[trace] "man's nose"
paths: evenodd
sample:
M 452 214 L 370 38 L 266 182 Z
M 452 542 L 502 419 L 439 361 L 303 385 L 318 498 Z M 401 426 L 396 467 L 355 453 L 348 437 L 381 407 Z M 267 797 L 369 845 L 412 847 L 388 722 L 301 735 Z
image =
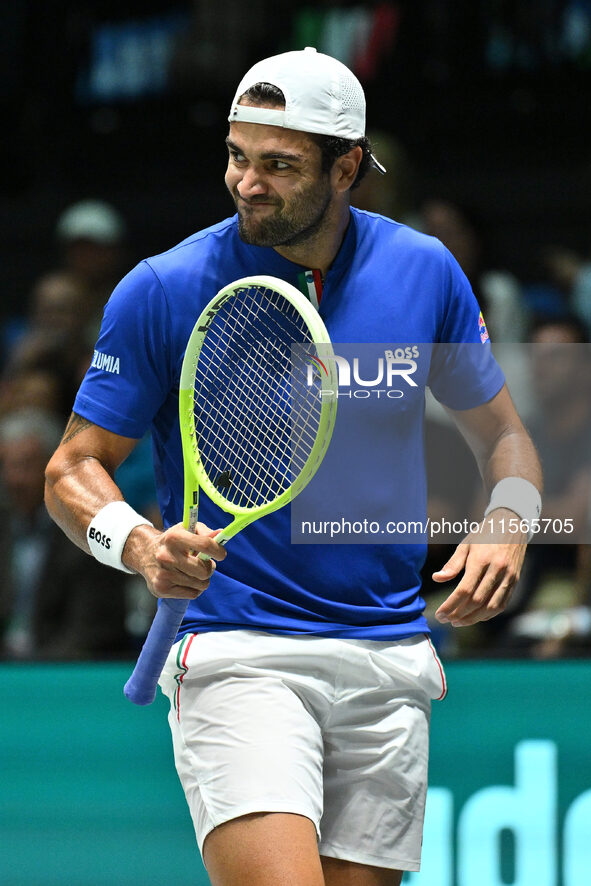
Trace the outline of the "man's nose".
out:
M 266 193 L 266 186 L 263 175 L 255 166 L 249 166 L 243 173 L 242 177 L 237 186 L 239 196 L 245 199 Z

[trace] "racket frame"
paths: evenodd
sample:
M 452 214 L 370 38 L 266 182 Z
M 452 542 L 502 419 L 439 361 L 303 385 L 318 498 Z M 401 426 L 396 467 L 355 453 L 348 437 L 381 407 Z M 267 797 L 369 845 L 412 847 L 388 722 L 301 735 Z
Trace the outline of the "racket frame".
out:
M 278 509 L 289 502 L 307 485 L 319 466 L 330 441 L 336 417 L 338 378 L 331 342 L 323 322 L 315 308 L 299 290 L 285 281 L 266 275 L 258 275 L 240 279 L 221 289 L 205 307 L 197 321 L 188 340 L 181 371 L 179 393 L 179 412 L 184 472 L 184 493 L 183 526 L 193 531 L 198 518 L 199 489 L 203 489 L 209 499 L 235 518 L 216 537 L 216 541 L 223 544 L 255 520 Z M 230 504 L 218 491 L 206 473 L 199 453 L 194 414 L 194 385 L 199 356 L 209 328 L 220 309 L 232 298 L 239 297 L 241 291 L 257 286 L 280 293 L 303 317 L 311 333 L 314 345 L 321 345 L 326 373 L 321 379 L 321 409 L 316 439 L 303 467 L 295 478 L 293 484 L 271 502 L 259 506 L 247 507 Z
M 231 505 L 224 499 L 209 479 L 202 464 L 197 447 L 194 414 L 194 392 L 195 372 L 200 350 L 211 322 L 224 303 L 246 287 L 259 286 L 277 291 L 289 301 L 304 318 L 312 335 L 311 345 L 322 345 L 323 356 L 334 357 L 328 333 L 316 310 L 296 288 L 285 282 L 271 276 L 254 276 L 238 280 L 221 290 L 207 305 L 197 321 L 188 342 L 182 366 L 179 393 L 179 412 L 184 468 L 184 493 L 183 526 L 194 531 L 198 517 L 198 503 L 200 486 L 212 501 L 234 516 L 234 520 L 215 537 L 222 544 L 259 517 L 276 510 L 294 498 L 311 479 L 319 466 L 330 441 L 335 421 L 338 398 L 338 379 L 335 359 L 325 359 L 325 377 L 320 375 L 321 413 L 315 442 L 304 465 L 290 486 L 274 500 L 264 505 L 248 508 Z M 160 604 L 133 672 L 124 687 L 125 696 L 135 704 L 146 705 L 153 702 L 159 679 L 189 603 L 188 599 L 163 598 Z M 202 552 L 200 559 L 209 559 Z

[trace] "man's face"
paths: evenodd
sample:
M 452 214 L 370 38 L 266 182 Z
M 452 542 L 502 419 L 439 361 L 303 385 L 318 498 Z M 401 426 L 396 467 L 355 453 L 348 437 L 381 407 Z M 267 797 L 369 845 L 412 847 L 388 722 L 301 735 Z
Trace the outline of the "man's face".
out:
M 309 135 L 280 127 L 248 123 L 232 123 L 227 141 L 229 158 L 225 181 L 238 210 L 240 236 L 245 242 L 259 246 L 296 246 L 316 236 L 326 223 L 326 214 L 333 196 L 329 174 L 321 172 L 321 150 Z

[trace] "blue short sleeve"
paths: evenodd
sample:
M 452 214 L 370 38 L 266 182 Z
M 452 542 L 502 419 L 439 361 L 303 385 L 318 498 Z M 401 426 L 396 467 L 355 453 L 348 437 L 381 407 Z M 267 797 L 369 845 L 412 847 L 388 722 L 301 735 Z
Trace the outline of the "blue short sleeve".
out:
M 504 384 L 504 375 L 492 353 L 490 340 L 482 313 L 467 278 L 450 252 L 446 248 L 444 287 L 446 298 L 445 312 L 437 343 L 433 347 L 428 384 L 437 400 L 452 409 L 463 410 L 475 407 L 487 402 L 495 396 Z
M 161 283 L 149 264 L 143 261 L 119 282 L 106 306 L 100 333 L 93 356 L 92 363 L 81 385 L 74 404 L 74 411 L 96 424 L 122 436 L 139 439 L 144 435 L 156 413 L 168 395 L 173 381 L 170 347 L 167 337 L 170 326 L 168 303 Z

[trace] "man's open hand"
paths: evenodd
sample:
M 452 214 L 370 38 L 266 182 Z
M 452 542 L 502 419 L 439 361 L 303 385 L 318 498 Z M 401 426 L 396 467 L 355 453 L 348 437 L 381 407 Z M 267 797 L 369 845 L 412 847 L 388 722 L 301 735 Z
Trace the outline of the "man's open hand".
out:
M 509 520 L 515 521 L 516 516 L 513 511 L 500 508 L 494 511 L 482 522 L 480 531 L 467 536 L 444 566 L 432 576 L 434 581 L 442 583 L 455 578 L 463 569 L 464 573 L 455 589 L 434 614 L 441 623 L 448 622 L 457 627 L 470 625 L 493 618 L 506 608 L 521 571 L 527 545 L 526 533 L 508 531 Z

